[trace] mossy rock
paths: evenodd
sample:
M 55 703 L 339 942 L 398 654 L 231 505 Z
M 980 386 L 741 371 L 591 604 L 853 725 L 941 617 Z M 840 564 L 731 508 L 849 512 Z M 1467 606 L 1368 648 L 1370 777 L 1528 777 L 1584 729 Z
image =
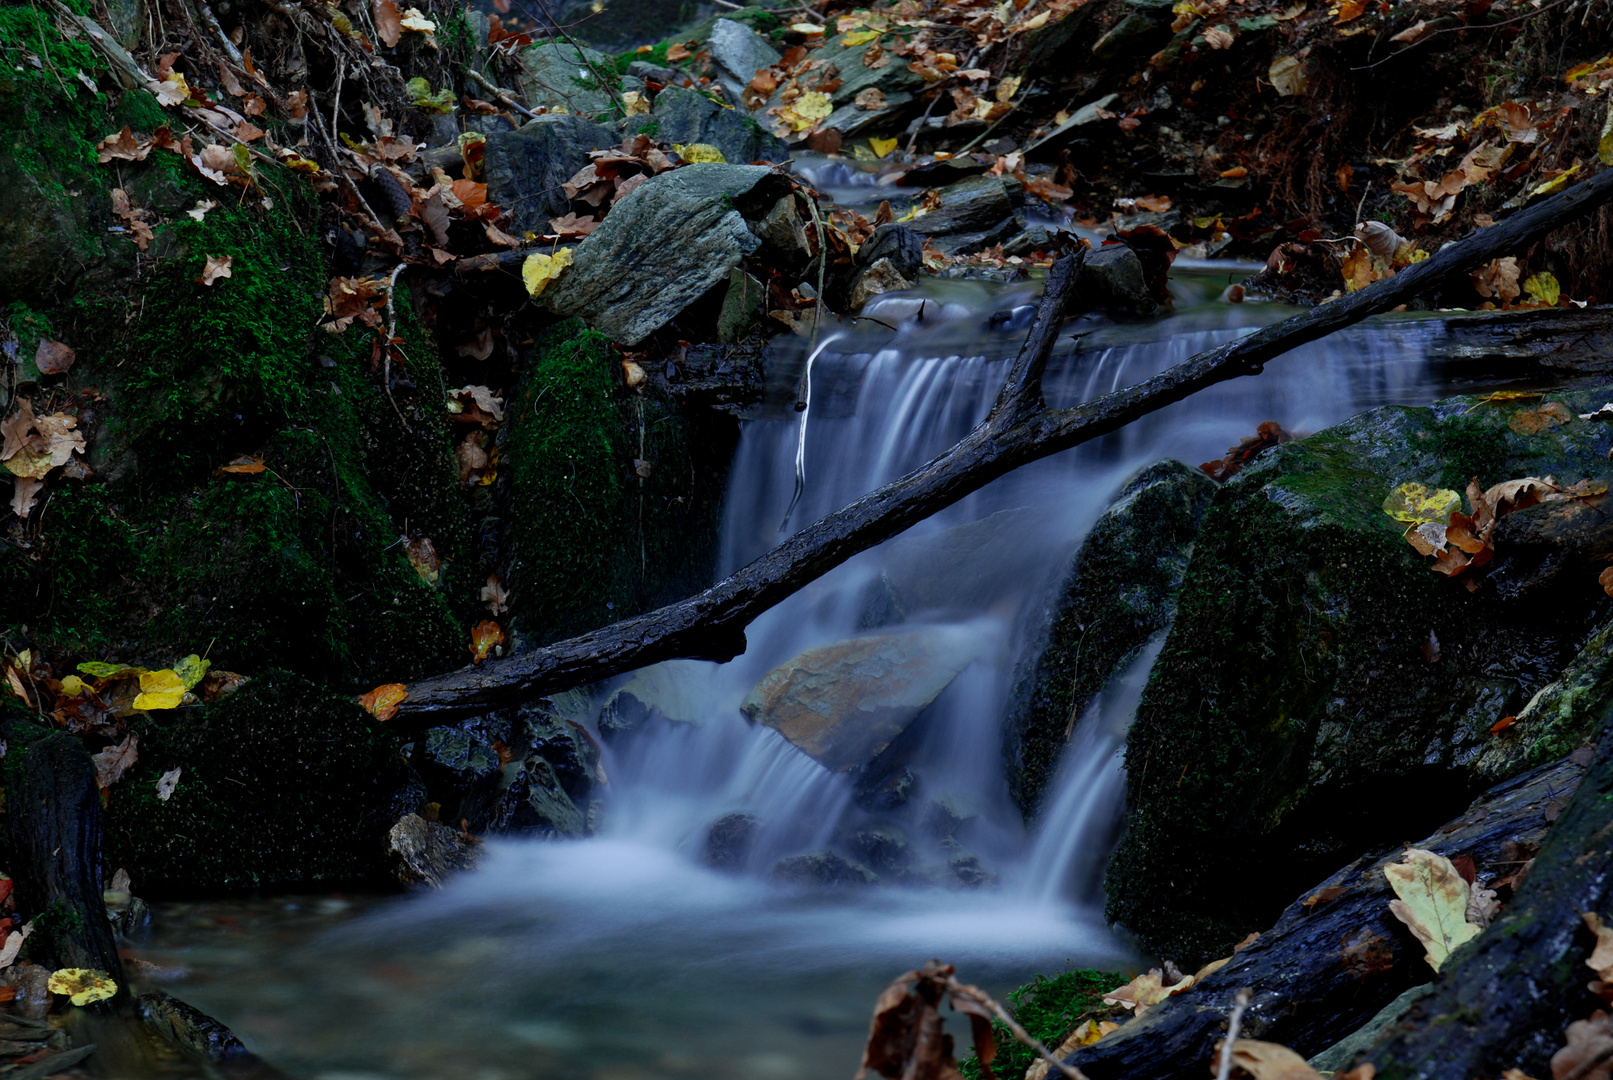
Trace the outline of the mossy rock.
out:
M 1138 654 L 1148 641 L 1168 627 L 1201 519 L 1216 491 L 1216 484 L 1201 471 L 1173 459 L 1146 466 L 1123 485 L 1115 500 L 1094 524 L 1071 563 L 1067 579 L 1052 607 L 1043 639 L 1030 651 L 1034 659 L 1017 672 L 1004 731 L 1010 793 L 1027 817 L 1034 813 L 1079 719 L 1094 696 Z
M 290 673 L 269 670 L 213 706 L 155 714 L 140 732 L 138 765 L 111 789 L 107 825 L 108 865 L 127 868 L 143 896 L 158 897 L 212 892 L 338 885 L 380 885 L 387 880 L 384 837 L 400 816 L 419 811 L 425 789 L 401 756 L 398 741 L 349 699 L 339 698 Z M 157 795 L 158 777 L 175 768 L 182 770 L 169 800 Z
M 1355 856 L 1426 833 L 1460 812 L 1475 792 L 1496 778 L 1480 769 L 1480 756 L 1500 738 L 1488 729 L 1554 679 L 1609 607 L 1592 566 L 1563 575 L 1549 596 L 1509 603 L 1490 582 L 1474 590 L 1432 571 L 1381 507 L 1386 495 L 1404 481 L 1462 491 L 1472 476 L 1485 486 L 1518 476 L 1555 474 L 1563 482 L 1610 477 L 1605 426 L 1577 421 L 1534 436 L 1511 430 L 1509 417 L 1536 404 L 1481 404 L 1458 398 L 1429 408 L 1384 407 L 1267 454 L 1218 492 L 1199 532 L 1172 626 L 1144 693 L 1127 743 L 1127 828 L 1107 874 L 1108 916 L 1138 933 L 1146 946 L 1185 964 L 1221 955 L 1248 932 L 1265 929 L 1289 899 Z M 1600 390 L 1560 396 L 1573 412 L 1589 411 L 1607 398 Z

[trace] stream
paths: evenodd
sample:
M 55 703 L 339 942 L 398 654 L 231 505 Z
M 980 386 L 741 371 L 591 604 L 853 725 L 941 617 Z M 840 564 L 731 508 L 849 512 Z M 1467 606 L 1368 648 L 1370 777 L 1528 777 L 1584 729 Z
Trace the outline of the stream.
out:
M 1217 457 L 1268 419 L 1302 435 L 1383 403 L 1417 404 L 1496 383 L 1428 357 L 1440 320 L 1402 316 L 1362 324 L 1275 361 L 1263 376 L 1224 383 L 1094 442 L 1021 469 L 831 573 L 753 623 L 747 653 L 727 664 L 675 661 L 651 673 L 669 716 L 605 745 L 606 796 L 599 835 L 579 842 L 488 841 L 483 866 L 437 892 L 389 898 L 285 897 L 157 905 L 153 930 L 135 951 L 158 970 L 157 984 L 225 1022 L 255 1051 L 292 1075 L 327 1080 L 500 1080 L 504 1078 L 843 1080 L 855 1072 L 874 999 L 889 979 L 935 955 L 995 994 L 1066 965 L 1135 971 L 1146 965 L 1102 919 L 1102 869 L 1118 830 L 1125 787 L 1118 754 L 1157 642 L 1095 702 L 1079 726 L 1039 816 L 1027 827 L 1007 795 L 1000 730 L 1014 679 L 1080 539 L 1133 471 L 1167 455 L 1195 464 Z M 869 304 L 872 321 L 826 339 L 812 366 L 806 425 L 794 407 L 806 344 L 781 345 L 766 405 L 745 422 L 730 481 L 719 572 L 733 571 L 781 540 L 780 522 L 795 530 L 945 450 L 986 414 L 1031 317 L 1039 285 L 936 280 Z M 748 723 L 738 705 L 767 672 L 806 649 L 900 628 L 967 643 L 976 657 L 916 722 L 905 759 L 917 782 L 907 803 L 876 814 L 858 807 L 848 775 L 827 771 L 769 728 Z M 1123 326 L 1095 318 L 1072 323 L 1047 372 L 1047 399 L 1058 407 L 1137 382 L 1194 353 L 1292 313 L 1274 305 L 1222 303 L 1222 288 L 1256 268 L 1223 264 L 1177 265 L 1173 315 Z M 868 827 L 896 831 L 910 843 L 912 883 L 815 890 L 769 880 L 778 858 L 821 849 Z M 760 823 L 739 872 L 715 872 L 700 862 L 711 823 L 736 812 Z M 620 680 L 562 705 L 589 725 Z M 891 589 L 906 599 L 899 615 L 888 610 Z

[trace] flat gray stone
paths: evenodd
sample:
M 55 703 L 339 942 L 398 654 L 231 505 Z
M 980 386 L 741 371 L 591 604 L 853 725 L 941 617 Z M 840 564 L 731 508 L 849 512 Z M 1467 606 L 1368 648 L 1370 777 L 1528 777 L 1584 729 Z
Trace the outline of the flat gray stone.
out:
M 734 104 L 738 105 L 742 100 L 742 92 L 758 71 L 781 62 L 782 56 L 764 38 L 749 27 L 734 20 L 717 19 L 707 42 L 718 80 Z
M 561 110 L 571 114 L 591 118 L 608 113 L 613 99 L 594 71 L 606 78 L 614 77 L 614 62 L 602 53 L 561 42 L 549 42 L 531 45 L 517 55 L 523 69 L 518 78 L 529 109 Z
M 729 164 L 745 164 L 760 161 L 781 162 L 787 159 L 788 153 L 783 143 L 739 110 L 724 108 L 697 91 L 676 87 L 667 87 L 657 96 L 654 107 L 654 117 L 659 129 L 657 137 L 662 141 L 678 145 L 701 143 L 715 146 Z
M 1099 110 L 1108 109 L 1120 96 L 1116 93 L 1111 93 L 1081 107 L 1067 120 L 1026 149 L 1027 157 L 1034 157 L 1044 152 L 1053 152 L 1065 146 L 1074 139 L 1078 129 L 1100 120 Z
M 561 186 L 589 164 L 589 152 L 615 145 L 619 139 L 609 129 L 574 115 L 543 115 L 515 130 L 495 133 L 486 137 L 483 164 L 488 199 L 504 210 L 499 225 L 504 231 L 518 236 L 527 231 L 547 232 L 549 219 L 566 215 L 570 206 Z

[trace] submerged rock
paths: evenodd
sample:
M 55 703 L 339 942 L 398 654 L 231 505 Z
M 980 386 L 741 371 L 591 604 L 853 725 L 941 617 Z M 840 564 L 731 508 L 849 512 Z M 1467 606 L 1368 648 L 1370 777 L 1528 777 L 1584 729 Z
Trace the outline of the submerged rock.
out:
M 1509 736 L 1489 730 L 1558 676 L 1588 631 L 1606 618 L 1607 599 L 1588 567 L 1523 602 L 1512 602 L 1481 574 L 1474 590 L 1432 571 L 1381 506 L 1392 489 L 1408 480 L 1461 491 L 1475 474 L 1485 486 L 1512 477 L 1553 474 L 1565 483 L 1608 475 L 1605 428 L 1578 421 L 1530 435 L 1509 428 L 1509 418 L 1537 404 L 1482 406 L 1459 398 L 1427 408 L 1384 407 L 1263 455 L 1218 492 L 1201 526 L 1177 602 L 1178 612 L 1142 697 L 1127 745 L 1128 807 L 1126 832 L 1107 870 L 1108 915 L 1141 935 L 1148 948 L 1179 958 L 1214 957 L 1252 930 L 1271 924 L 1278 898 L 1298 893 L 1350 858 L 1422 833 L 1455 815 L 1479 786 L 1522 767 L 1516 760 L 1484 766 L 1485 752 Z M 1574 413 L 1590 411 L 1608 398 L 1602 390 L 1556 396 Z M 1228 886 L 1259 878 L 1260 891 Z
M 706 835 L 702 852 L 702 861 L 710 868 L 732 871 L 742 870 L 748 862 L 756 832 L 759 826 L 759 819 L 752 814 L 739 812 L 726 815 L 713 822 Z
M 1081 715 L 1094 695 L 1132 660 L 1148 641 L 1169 626 L 1198 528 L 1218 486 L 1201 471 L 1173 459 L 1150 464 L 1127 481 L 1110 507 L 1098 518 L 1071 562 L 1066 580 L 1047 612 L 1044 630 L 1015 675 L 1004 731 L 1010 793 L 1027 817 L 1033 814 Z
M 678 660 L 660 663 L 636 671 L 609 695 L 600 711 L 598 725 L 601 737 L 608 743 L 654 719 L 660 719 L 676 723 L 698 723 L 704 718 L 706 706 L 704 693 L 709 676 L 709 667 L 699 662 Z
M 559 315 L 580 315 L 598 330 L 624 345 L 635 345 L 727 279 L 731 270 L 762 243 L 747 226 L 747 213 L 758 220 L 779 200 L 788 181 L 762 166 L 699 164 L 665 172 L 643 183 L 615 205 L 600 227 L 575 248 L 574 265 L 544 295 L 544 303 Z
M 773 866 L 771 877 L 776 881 L 799 886 L 858 886 L 875 884 L 878 879 L 871 871 L 832 852 L 820 851 L 783 858 Z
M 740 708 L 754 722 L 769 725 L 831 771 L 846 771 L 871 763 L 980 653 L 979 641 L 967 629 L 940 627 L 914 632 L 849 640 L 805 651 L 768 674 L 746 697 Z

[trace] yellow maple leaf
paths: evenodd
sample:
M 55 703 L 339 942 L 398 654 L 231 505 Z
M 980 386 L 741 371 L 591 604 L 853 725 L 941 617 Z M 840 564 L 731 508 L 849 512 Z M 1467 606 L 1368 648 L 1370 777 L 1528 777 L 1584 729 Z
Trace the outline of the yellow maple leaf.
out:
M 141 692 L 134 700 L 133 708 L 137 710 L 172 709 L 179 705 L 187 689 L 184 679 L 172 668 L 143 673 L 139 676 Z
M 899 140 L 894 138 L 885 139 L 870 137 L 869 142 L 873 153 L 879 158 L 883 158 L 889 155 L 898 145 Z
M 1415 526 L 1427 523 L 1448 521 L 1451 513 L 1461 509 L 1461 497 L 1457 492 L 1446 489 L 1431 489 L 1419 483 L 1409 482 L 1397 486 L 1384 501 L 1382 507 L 1385 513 L 1396 521 Z
M 76 675 L 68 675 L 61 680 L 61 693 L 69 697 L 76 697 L 82 694 L 87 688 L 82 679 Z
M 573 262 L 573 248 L 560 248 L 551 255 L 539 253 L 528 256 L 522 266 L 522 278 L 531 297 L 539 297 L 551 282 L 559 277 Z
M 117 983 L 103 970 L 81 968 L 65 968 L 54 971 L 49 977 L 46 988 L 54 993 L 68 995 L 73 1005 L 80 1006 L 114 997 L 118 990 Z

